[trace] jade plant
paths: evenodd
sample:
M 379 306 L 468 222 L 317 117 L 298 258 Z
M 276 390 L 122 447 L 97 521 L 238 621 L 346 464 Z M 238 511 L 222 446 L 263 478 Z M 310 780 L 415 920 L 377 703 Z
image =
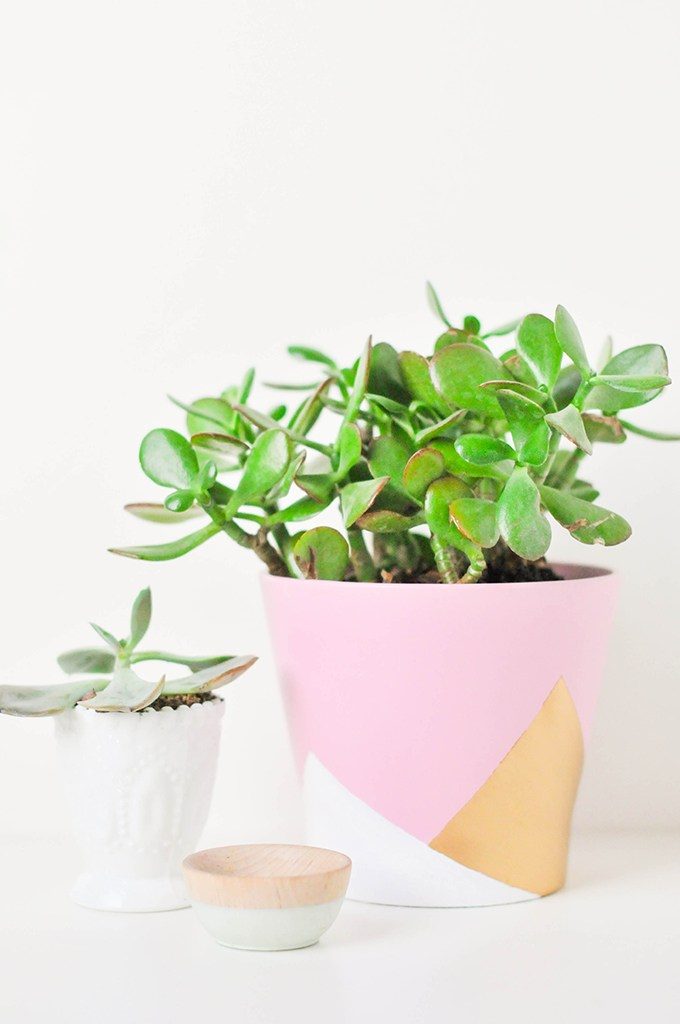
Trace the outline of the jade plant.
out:
M 290 411 L 283 404 L 263 413 L 250 402 L 254 373 L 249 370 L 241 385 L 189 403 L 172 399 L 187 414 L 186 436 L 170 428 L 153 429 L 142 441 L 138 457 L 146 477 L 167 491 L 162 503 L 138 502 L 125 507 L 140 519 L 173 524 L 198 516 L 204 521 L 185 537 L 160 544 L 111 549 L 117 554 L 149 561 L 175 559 L 220 534 L 253 551 L 274 574 L 329 580 L 465 583 L 554 578 L 544 559 L 551 540 L 551 518 L 582 544 L 616 545 L 627 539 L 631 531 L 624 517 L 595 502 L 599 493 L 581 474 L 582 463 L 599 444 L 623 444 L 628 433 L 665 441 L 679 438 L 643 428 L 627 420 L 628 410 L 652 401 L 670 382 L 665 351 L 658 344 L 640 344 L 614 354 L 609 339 L 595 362 L 588 355 L 577 326 L 567 310 L 558 305 L 554 319 L 535 312 L 495 330 L 483 331 L 477 316 L 466 316 L 457 327 L 449 320 L 433 288 L 427 286 L 431 305 L 444 325 L 429 356 L 369 340 L 355 364 L 347 369 L 316 349 L 293 345 L 288 351 L 317 371 L 309 383 L 268 385 L 303 396 Z M 338 505 L 345 531 L 333 524 L 333 506 Z
M 0 686 L 0 713 L 25 717 L 40 717 L 57 714 L 79 705 L 101 712 L 130 712 L 141 711 L 153 704 L 159 707 L 190 703 L 210 699 L 211 692 L 232 681 L 248 669 L 257 659 L 251 656 L 239 657 L 224 655 L 209 657 L 193 657 L 157 650 L 140 650 L 139 646 L 147 632 L 151 621 L 152 601 L 150 589 L 143 589 L 136 598 L 131 613 L 130 632 L 126 638 L 120 640 L 93 622 L 92 627 L 105 645 L 67 651 L 58 658 L 59 667 L 68 675 L 82 675 L 86 678 L 52 686 Z M 135 672 L 133 666 L 145 661 L 161 662 L 190 669 L 190 674 L 181 678 L 166 679 L 164 675 L 146 681 Z

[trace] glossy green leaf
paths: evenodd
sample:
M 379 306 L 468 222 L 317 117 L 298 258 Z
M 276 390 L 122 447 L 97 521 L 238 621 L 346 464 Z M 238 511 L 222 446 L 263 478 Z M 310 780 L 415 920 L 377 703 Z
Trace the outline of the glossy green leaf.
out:
M 487 465 L 476 465 L 464 459 L 456 450 L 454 440 L 449 438 L 435 438 L 429 442 L 428 447 L 436 449 L 443 456 L 447 472 L 452 475 L 473 478 L 491 478 L 504 481 L 508 472 L 513 467 L 511 463 Z
M 297 345 L 292 345 L 287 348 L 288 353 L 304 360 L 325 365 L 333 369 L 337 369 L 337 365 L 333 359 L 321 351 L 312 347 Z
M 246 372 L 243 379 L 237 394 L 237 401 L 240 403 L 245 403 L 247 402 L 251 392 L 255 377 L 255 368 L 249 368 Z
M 139 651 L 132 654 L 129 661 L 133 664 L 148 661 L 157 661 L 184 666 L 194 672 L 213 667 L 231 659 L 233 655 L 201 656 L 188 656 L 160 650 L 151 650 L 149 651 Z
M 594 382 L 604 384 L 617 390 L 638 394 L 653 390 L 658 390 L 670 384 L 671 380 L 667 376 L 657 375 L 644 376 L 607 374 L 603 373 L 594 378 Z
M 306 437 L 319 418 L 324 408 L 323 399 L 332 383 L 332 378 L 326 378 L 318 384 L 314 390 L 295 412 L 291 417 L 289 423 L 289 430 L 293 431 L 295 435 Z
M 266 518 L 265 525 L 268 527 L 281 523 L 285 523 L 303 521 L 317 515 L 330 504 L 332 497 L 330 495 L 326 501 L 319 502 L 308 496 L 297 500 L 288 506 L 273 513 Z
M 410 394 L 402 377 L 398 354 L 392 345 L 381 341 L 372 347 L 367 388 L 368 392 L 387 397 L 399 402 L 409 404 Z
M 501 439 L 492 437 L 482 434 L 465 434 L 458 438 L 455 443 L 456 449 L 463 459 L 474 465 L 487 465 L 510 459 L 515 461 L 516 455 L 512 447 Z
M 153 430 L 146 435 L 140 446 L 139 459 L 142 469 L 149 478 L 159 485 L 180 489 L 190 488 L 198 471 L 198 462 L 192 446 L 183 436 L 172 430 L 162 428 Z
M 160 695 L 163 688 L 164 678 L 151 682 L 140 677 L 129 667 L 117 664 L 114 669 L 110 684 L 92 697 L 82 697 L 79 702 L 82 706 L 101 712 L 132 712 L 141 710 L 155 701 Z
M 556 338 L 562 350 L 574 364 L 585 378 L 589 377 L 592 372 L 579 331 L 572 317 L 563 306 L 558 305 L 555 314 L 554 329 Z
M 503 324 L 498 327 L 484 333 L 480 336 L 484 339 L 492 337 L 496 337 L 505 336 L 514 332 L 521 322 L 518 318 L 514 320 Z
M 403 379 L 411 395 L 425 405 L 439 412 L 446 411 L 446 406 L 433 384 L 430 374 L 429 362 L 425 357 L 418 353 L 410 351 L 404 351 L 399 354 L 399 362 Z
M 449 512 L 453 522 L 463 535 L 480 547 L 492 547 L 497 543 L 500 535 L 497 522 L 496 507 L 493 502 L 473 497 L 464 497 L 454 500 L 449 507 Z
M 321 526 L 305 532 L 296 542 L 294 548 L 294 556 L 297 564 L 305 578 L 320 580 L 343 580 L 349 564 L 349 549 L 346 539 L 337 531 L 331 528 Z
M 360 407 L 366 393 L 369 376 L 372 347 L 372 338 L 369 337 L 358 363 L 354 379 L 352 390 L 347 403 L 344 422 L 353 422 L 356 418 Z
M 336 446 L 338 455 L 337 469 L 333 473 L 334 480 L 342 480 L 361 457 L 362 451 L 362 443 L 360 431 L 355 423 L 343 423 L 340 429 Z
M 113 671 L 115 656 L 110 650 L 99 648 L 81 648 L 67 651 L 57 657 L 57 662 L 62 671 L 68 674 L 109 674 Z
M 540 498 L 538 489 L 525 467 L 516 467 L 506 485 L 498 501 L 498 523 L 501 535 L 511 549 L 521 557 L 532 561 L 541 558 L 547 551 L 551 538 L 551 527 L 540 510 Z
M 472 493 L 469 487 L 459 479 L 451 476 L 447 476 L 436 480 L 430 484 L 425 494 L 424 507 L 427 524 L 430 529 L 443 543 L 458 547 L 462 550 L 461 543 L 464 539 L 455 525 L 451 520 L 449 511 L 451 503 L 463 497 L 471 497 Z
M 545 463 L 550 451 L 551 433 L 546 420 L 539 420 L 529 431 L 518 452 L 519 462 L 532 467 L 540 467 Z
M 405 465 L 402 476 L 402 483 L 406 491 L 419 503 L 423 502 L 428 487 L 435 480 L 444 475 L 445 471 L 445 461 L 443 455 L 433 447 L 425 447 L 414 454 Z
M 561 370 L 552 393 L 553 400 L 557 408 L 560 409 L 572 402 L 582 382 L 582 378 L 578 369 L 574 366 L 569 365 Z
M 394 483 L 400 485 L 404 469 L 413 451 L 412 447 L 404 440 L 392 435 L 384 435 L 375 439 L 369 447 L 367 456 L 371 472 L 374 477 L 388 476 Z
M 540 489 L 541 499 L 552 516 L 578 540 L 587 544 L 602 544 L 608 546 L 619 544 L 626 540 L 631 534 L 631 527 L 622 517 L 604 508 L 595 505 L 569 492 L 558 490 L 543 484 Z
M 211 522 L 203 528 L 187 536 L 167 543 L 155 545 L 145 545 L 122 548 L 109 548 L 110 552 L 122 556 L 145 561 L 162 561 L 171 560 L 182 556 L 198 547 L 220 531 L 220 527 Z
M 166 497 L 165 502 L 165 506 L 170 512 L 177 513 L 183 513 L 190 509 L 194 503 L 195 497 L 193 490 L 179 490 L 173 492 Z
M 648 344 L 631 347 L 619 353 L 607 362 L 601 373 L 607 375 L 633 377 L 668 377 L 668 363 L 665 351 L 660 345 Z M 638 391 L 628 392 L 620 388 L 616 388 L 601 382 L 592 389 L 586 399 L 586 407 L 600 409 L 606 413 L 615 413 L 621 409 L 630 408 L 645 404 L 655 398 L 661 392 L 659 387 Z
M 587 454 L 591 455 L 593 450 L 580 411 L 571 403 L 559 411 L 545 415 L 545 421 L 577 447 Z
M 521 321 L 517 337 L 517 349 L 532 371 L 537 381 L 552 391 L 560 370 L 562 358 L 562 350 L 556 338 L 553 322 L 541 314 L 530 314 Z
M 277 429 L 266 430 L 258 436 L 253 444 L 240 481 L 225 510 L 226 516 L 232 516 L 242 504 L 250 503 L 263 497 L 281 478 L 285 472 L 289 461 L 289 451 L 287 439 L 283 431 Z
M 544 411 L 539 404 L 517 392 L 503 389 L 496 393 L 511 432 L 516 451 L 520 453 L 534 433 L 537 424 L 544 420 Z
M 320 504 L 329 503 L 335 492 L 335 483 L 334 478 L 331 474 L 320 473 L 316 474 L 303 474 L 297 476 L 295 482 L 308 496 L 312 498 Z
M 430 440 L 439 436 L 449 429 L 450 427 L 459 422 L 466 416 L 466 410 L 455 410 L 445 418 L 418 431 L 415 436 L 415 445 L 422 445 L 427 444 Z
M 164 524 L 169 523 L 178 523 L 205 515 L 204 510 L 198 507 L 189 508 L 186 512 L 178 513 L 168 510 L 164 504 L 148 502 L 138 502 L 125 505 L 124 510 L 135 517 L 145 521 Z
M 188 676 L 177 679 L 165 680 L 162 690 L 163 696 L 201 694 L 211 692 L 231 683 L 251 667 L 258 659 L 253 655 L 230 658 L 216 665 L 194 672 Z
M 389 481 L 389 476 L 384 476 L 379 478 L 347 484 L 340 490 L 341 509 L 344 523 L 346 527 L 352 526 L 374 503 L 380 493 Z
M 216 426 L 220 428 L 219 433 L 230 435 L 234 426 L 234 414 L 228 403 L 221 398 L 205 397 L 197 400 L 188 407 L 192 410 L 187 413 L 187 430 L 190 435 L 209 433 L 215 432 Z
M 663 432 L 647 429 L 631 423 L 625 420 L 620 420 L 620 425 L 630 432 L 646 438 L 662 441 L 680 441 L 680 434 Z
M 584 413 L 581 418 L 590 442 L 622 444 L 626 439 L 626 435 L 620 420 L 614 416 L 600 416 L 590 413 Z
M 235 436 L 228 434 L 216 432 L 202 432 L 191 435 L 191 443 L 194 447 L 204 451 L 227 455 L 236 459 L 248 451 L 248 444 Z
M 360 528 L 369 532 L 378 534 L 385 533 L 397 533 L 406 531 L 424 522 L 422 515 L 407 516 L 402 513 L 388 509 L 371 509 L 357 520 L 356 525 Z
M 583 480 L 576 479 L 568 490 L 574 495 L 588 502 L 592 502 L 596 500 L 600 492 L 589 483 Z
M 93 622 L 89 624 L 105 643 L 117 654 L 121 648 L 121 643 L 108 631 L 102 627 Z
M 426 293 L 428 304 L 435 315 L 449 328 L 452 326 L 445 313 L 439 298 L 432 284 L 428 281 L 426 284 Z
M 470 334 L 465 330 L 458 328 L 451 328 L 438 337 L 434 346 L 434 352 L 438 353 L 445 348 L 453 344 L 465 344 L 472 343 Z M 486 349 L 487 347 L 480 339 L 476 339 L 480 346 Z
M 280 479 L 268 493 L 265 498 L 266 502 L 276 501 L 287 496 L 293 483 L 304 463 L 306 459 L 306 452 L 299 452 L 289 463 L 283 475 Z
M 515 382 L 525 384 L 536 388 L 538 382 L 534 374 L 528 364 L 516 350 L 512 350 L 500 357 L 501 361 L 505 368 L 512 376 Z
M 468 315 L 464 317 L 463 326 L 464 330 L 473 335 L 478 336 L 481 329 L 481 324 L 478 318 L 473 315 Z
M 487 381 L 501 379 L 510 376 L 499 361 L 490 353 L 474 345 L 468 344 L 455 344 L 442 349 L 431 361 L 431 374 L 435 387 L 450 406 L 471 410 L 489 416 L 502 416 L 501 411 L 495 396 L 479 386 Z
M 66 683 L 53 686 L 0 686 L 0 713 L 21 717 L 44 717 L 54 715 L 73 708 L 83 697 L 107 685 L 109 680 L 93 679 Z
M 542 407 L 549 401 L 550 397 L 547 393 L 532 385 L 518 380 L 490 380 L 481 385 L 484 390 L 488 390 L 496 393 L 499 391 L 510 391 L 530 400 Z
M 152 599 L 150 589 L 147 587 L 138 594 L 134 602 L 131 614 L 130 634 L 126 646 L 126 651 L 134 650 L 145 636 L 150 624 L 152 612 Z

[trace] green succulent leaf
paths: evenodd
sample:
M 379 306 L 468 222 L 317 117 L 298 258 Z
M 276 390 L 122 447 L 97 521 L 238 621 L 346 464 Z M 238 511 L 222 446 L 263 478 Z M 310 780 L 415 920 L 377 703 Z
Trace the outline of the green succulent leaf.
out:
M 315 389 L 292 415 L 289 422 L 289 430 L 293 432 L 293 436 L 299 435 L 305 438 L 320 417 L 324 407 L 324 397 L 333 381 L 332 377 L 327 377 L 317 385 Z
M 230 436 L 234 426 L 234 414 L 228 403 L 221 398 L 205 397 L 197 400 L 189 406 L 182 407 L 190 410 L 187 414 L 187 430 L 190 435 L 198 435 L 214 432 L 216 427 L 220 428 L 219 433 Z
M 498 523 L 501 535 L 511 549 L 521 557 L 532 561 L 540 558 L 547 552 L 551 538 L 551 528 L 540 509 L 540 497 L 538 489 L 525 467 L 516 467 L 506 485 L 498 501 Z
M 303 498 L 299 499 L 288 506 L 273 513 L 266 518 L 265 525 L 269 527 L 282 523 L 303 521 L 317 515 L 326 507 L 330 504 L 333 496 L 329 496 L 325 502 L 319 502 L 310 497 L 306 496 Z
M 620 425 L 630 432 L 646 438 L 662 441 L 680 441 L 680 434 L 676 433 L 670 433 L 647 429 L 631 423 L 625 420 L 619 420 Z
M 444 457 L 439 451 L 432 447 L 425 447 L 414 454 L 405 465 L 402 476 L 402 482 L 403 486 L 410 496 L 420 503 L 424 501 L 425 494 L 430 484 L 445 474 L 445 462 Z
M 253 655 L 238 657 L 233 657 L 215 665 L 194 672 L 189 676 L 165 681 L 162 690 L 163 696 L 188 695 L 206 693 L 216 690 L 232 682 L 250 668 L 258 659 Z
M 667 376 L 657 375 L 644 376 L 607 374 L 603 373 L 593 378 L 596 383 L 602 383 L 616 390 L 638 394 L 653 390 L 658 390 L 670 384 L 671 380 Z
M 195 495 L 193 490 L 177 490 L 169 494 L 165 500 L 165 506 L 170 512 L 177 513 L 183 513 L 190 509 L 194 503 L 195 499 Z
M 460 479 L 451 476 L 447 476 L 436 480 L 429 486 L 425 495 L 424 506 L 427 524 L 433 534 L 437 536 L 444 543 L 464 550 L 465 542 L 459 530 L 451 520 L 449 508 L 452 503 L 460 498 L 473 496 L 470 488 Z
M 294 544 L 294 556 L 297 564 L 305 578 L 321 580 L 342 580 L 349 564 L 349 549 L 346 539 L 337 531 L 329 527 L 321 526 L 305 532 Z
M 204 543 L 213 536 L 220 531 L 220 527 L 212 522 L 199 530 L 189 535 L 167 543 L 156 545 L 145 545 L 122 548 L 109 548 L 110 552 L 122 556 L 145 561 L 161 561 L 172 560 L 188 553 Z
M 609 443 L 619 444 L 626 440 L 626 435 L 620 420 L 613 416 L 600 416 L 590 413 L 582 413 L 582 421 L 590 442 Z
M 140 447 L 139 458 L 142 469 L 149 478 L 159 485 L 179 489 L 190 488 L 199 469 L 196 455 L 191 445 L 183 436 L 172 430 L 160 428 L 150 431 L 143 440 Z
M 466 461 L 475 465 L 487 465 L 510 459 L 516 461 L 516 454 L 513 448 L 503 440 L 482 434 L 463 434 L 455 442 L 456 450 Z
M 216 432 L 201 432 L 191 435 L 191 444 L 200 450 L 237 458 L 247 452 L 249 446 L 246 442 L 232 435 Z
M 583 377 L 588 378 L 592 372 L 582 340 L 580 333 L 572 317 L 563 306 L 557 305 L 554 324 L 555 335 L 562 350 L 574 364 L 581 373 Z
M 338 437 L 337 444 L 338 461 L 337 468 L 333 474 L 335 480 L 342 480 L 353 466 L 360 460 L 362 452 L 362 442 L 360 432 L 356 424 L 347 422 L 342 424 Z
M 543 466 L 550 452 L 551 432 L 546 420 L 539 420 L 528 433 L 518 452 L 519 460 L 522 464 L 534 467 Z
M 464 497 L 454 500 L 449 507 L 449 513 L 454 524 L 464 536 L 480 547 L 492 547 L 497 543 L 500 535 L 497 520 L 496 507 L 493 502 L 473 497 Z
M 390 476 L 384 476 L 379 478 L 347 484 L 340 490 L 341 508 L 344 525 L 349 528 L 372 506 L 380 493 L 390 480 Z
M 117 639 L 109 632 L 102 627 L 92 622 L 90 624 L 93 629 L 116 655 L 121 649 L 121 642 Z
M 124 510 L 135 517 L 145 521 L 164 524 L 171 523 L 177 523 L 203 516 L 204 510 L 196 506 L 188 509 L 184 512 L 177 513 L 168 509 L 164 504 L 148 502 L 138 502 L 125 505 Z
M 395 484 L 400 485 L 404 468 L 410 457 L 413 449 L 405 440 L 393 435 L 383 435 L 375 439 L 371 444 L 368 451 L 368 461 L 371 472 L 374 477 L 388 476 Z
M 328 366 L 332 369 L 337 370 L 337 365 L 332 358 L 318 349 L 306 346 L 296 345 L 292 345 L 287 348 L 288 353 L 304 360 Z
M 101 712 L 132 712 L 141 710 L 155 701 L 161 694 L 164 682 L 164 677 L 157 681 L 150 682 L 141 678 L 130 668 L 117 663 L 115 667 L 111 681 L 105 688 L 92 697 L 82 697 L 79 702 L 82 706 Z
M 600 380 L 605 376 L 636 378 L 668 378 L 668 364 L 665 351 L 660 345 L 647 344 L 632 347 L 619 353 L 607 362 L 600 374 Z M 622 409 L 635 407 L 649 402 L 659 394 L 661 386 L 629 391 L 620 387 L 614 387 L 611 383 L 603 382 L 593 387 L 586 399 L 586 407 L 600 409 L 606 413 L 615 413 Z
M 596 500 L 600 492 L 597 490 L 590 484 L 584 480 L 576 479 L 569 489 L 570 493 L 588 502 L 592 502 Z
M 280 479 L 268 493 L 265 499 L 266 502 L 276 501 L 287 496 L 295 479 L 298 475 L 306 459 L 306 452 L 303 451 L 298 453 L 289 463 L 283 475 Z
M 356 525 L 360 528 L 372 533 L 378 534 L 403 532 L 423 523 L 424 519 L 420 514 L 409 516 L 390 509 L 371 509 L 357 520 Z
M 402 377 L 411 395 L 417 400 L 438 412 L 446 412 L 448 408 L 437 391 L 431 379 L 429 362 L 425 357 L 418 353 L 410 351 L 405 351 L 398 354 Z
M 450 406 L 474 411 L 483 415 L 500 417 L 502 414 L 496 398 L 480 386 L 489 380 L 510 379 L 510 375 L 499 361 L 490 352 L 471 344 L 453 344 L 441 350 L 433 359 L 431 365 L 431 374 L 435 387 Z
M 96 690 L 108 685 L 108 680 L 99 679 L 83 680 L 46 687 L 40 686 L 0 686 L 0 713 L 21 717 L 43 717 L 55 715 L 72 708 L 86 695 L 94 694 Z
M 347 403 L 344 422 L 353 422 L 356 418 L 360 407 L 366 393 L 369 377 L 372 349 L 372 338 L 369 337 L 358 363 L 354 379 L 353 387 Z
M 469 462 L 460 455 L 456 449 L 454 440 L 450 438 L 435 438 L 429 442 L 428 447 L 435 449 L 443 456 L 447 472 L 453 476 L 471 478 L 490 478 L 504 481 L 506 477 L 506 468 L 511 468 L 511 464 L 507 463 L 503 465 L 480 465 Z
M 521 321 L 517 337 L 517 351 L 531 369 L 537 381 L 552 391 L 560 371 L 562 356 L 562 350 L 556 336 L 553 322 L 541 314 L 530 314 Z
M 328 505 L 335 493 L 335 481 L 333 475 L 325 473 L 318 473 L 316 474 L 306 474 L 298 475 L 295 480 L 297 486 L 313 499 L 321 505 Z
M 439 298 L 432 284 L 428 281 L 426 284 L 426 293 L 428 304 L 435 315 L 443 322 L 446 327 L 450 328 L 452 326 L 445 313 Z
M 573 493 L 559 490 L 544 485 L 539 489 L 543 503 L 552 516 L 569 531 L 574 538 L 586 544 L 602 544 L 608 546 L 619 544 L 628 539 L 631 533 L 630 525 L 620 516 L 606 509 L 584 500 Z
M 481 385 L 483 389 L 496 393 L 500 391 L 510 391 L 530 400 L 541 407 L 546 405 L 550 398 L 547 393 L 532 385 L 519 380 L 490 380 Z
M 115 663 L 115 656 L 110 650 L 99 648 L 81 648 L 67 651 L 58 656 L 57 662 L 62 671 L 68 674 L 111 674 Z
M 289 447 L 285 433 L 278 429 L 267 429 L 256 438 L 247 461 L 240 482 L 225 509 L 226 516 L 233 516 L 241 505 L 249 503 L 261 498 L 277 483 L 285 473 L 289 460 Z
M 545 415 L 545 421 L 569 441 L 588 455 L 592 454 L 592 445 L 580 412 L 574 405 L 570 404 L 559 411 Z
M 402 376 L 398 354 L 392 345 L 384 342 L 380 342 L 373 346 L 370 363 L 367 387 L 368 392 L 386 397 L 401 403 L 408 403 L 410 399 L 410 394 L 406 387 Z
M 439 353 L 443 349 L 453 344 L 459 343 L 466 344 L 474 344 L 488 351 L 488 346 L 478 338 L 474 338 L 465 330 L 458 328 L 451 328 L 438 337 L 435 343 L 434 348 L 435 353 Z
M 414 438 L 416 445 L 423 445 L 435 438 L 441 435 L 452 426 L 464 418 L 466 415 L 466 410 L 456 410 L 443 419 L 418 431 Z
M 544 411 L 538 403 L 513 390 L 502 389 L 497 392 L 497 397 L 510 429 L 515 447 L 521 459 L 525 459 L 525 446 L 529 445 L 529 449 L 534 450 L 532 442 L 540 441 L 541 437 L 545 438 L 549 432 L 542 428 L 536 429 L 544 421 Z
M 570 365 L 561 370 L 552 393 L 553 400 L 558 410 L 572 402 L 575 397 L 582 382 L 581 372 L 574 366 Z
M 152 612 L 152 600 L 150 588 L 146 587 L 137 596 L 134 602 L 131 614 L 130 634 L 126 646 L 126 652 L 135 649 L 146 634 L 150 624 Z
M 514 320 L 503 324 L 498 327 L 484 333 L 480 336 L 484 339 L 492 337 L 496 337 L 505 336 L 514 332 L 521 322 L 518 318 Z

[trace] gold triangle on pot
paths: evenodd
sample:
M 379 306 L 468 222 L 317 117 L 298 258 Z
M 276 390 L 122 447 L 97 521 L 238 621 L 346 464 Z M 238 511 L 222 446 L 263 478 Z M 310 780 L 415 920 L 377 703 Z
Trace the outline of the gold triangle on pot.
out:
M 584 748 L 581 726 L 575 706 L 564 680 L 560 679 L 529 726 L 480 789 L 429 844 L 435 850 L 466 866 L 512 886 L 545 896 L 561 888 L 565 879 L 571 817 L 582 769 Z

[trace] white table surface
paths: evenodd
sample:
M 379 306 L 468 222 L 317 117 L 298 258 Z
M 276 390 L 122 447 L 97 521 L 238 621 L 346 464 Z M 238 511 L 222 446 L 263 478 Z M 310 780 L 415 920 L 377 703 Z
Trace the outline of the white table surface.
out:
M 533 903 L 495 908 L 456 910 L 401 909 L 347 902 L 335 926 L 315 948 L 286 953 L 247 953 L 220 948 L 202 930 L 190 910 L 160 914 L 109 914 L 78 908 L 66 895 L 74 868 L 68 847 L 46 840 L 0 839 L 0 865 L 3 882 L 0 946 L 0 1021 L 4 1024 L 114 1024 L 163 1024 L 222 1021 L 234 1024 L 405 1022 L 570 1022 L 641 1022 L 651 1024 L 680 1021 L 680 835 L 600 834 L 575 838 L 568 889 Z

